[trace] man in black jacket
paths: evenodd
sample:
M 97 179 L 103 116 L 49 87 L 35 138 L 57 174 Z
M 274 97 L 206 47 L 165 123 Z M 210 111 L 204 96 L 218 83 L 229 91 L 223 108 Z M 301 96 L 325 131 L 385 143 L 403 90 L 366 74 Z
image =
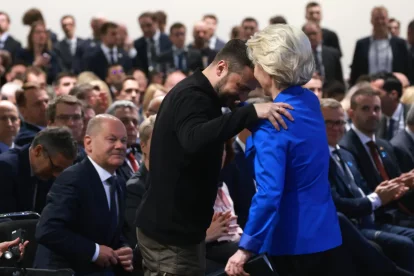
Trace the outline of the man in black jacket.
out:
M 291 116 L 284 108 L 285 104 L 266 103 L 249 105 L 235 109 L 232 113 L 222 114 L 221 107 L 226 106 L 233 108 L 236 100 L 244 101 L 248 93 L 257 86 L 253 74 L 253 65 L 247 56 L 245 43 L 240 40 L 231 40 L 217 55 L 212 64 L 202 71 L 196 70 L 194 74 L 177 84 L 166 96 L 158 113 L 151 140 L 150 163 L 150 186 L 137 213 L 137 238 L 144 261 L 144 270 L 154 272 L 178 275 L 204 275 L 205 265 L 205 246 L 203 242 L 213 214 L 213 207 L 217 192 L 217 183 L 221 167 L 224 142 L 260 119 L 268 119 L 278 128 L 277 121 L 284 125 L 284 121 L 279 113 Z

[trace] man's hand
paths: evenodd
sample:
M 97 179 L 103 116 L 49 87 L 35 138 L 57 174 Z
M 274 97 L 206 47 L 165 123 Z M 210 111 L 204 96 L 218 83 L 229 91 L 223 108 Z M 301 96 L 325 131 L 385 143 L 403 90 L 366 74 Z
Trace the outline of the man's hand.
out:
M 122 247 L 115 251 L 116 254 L 120 263 L 124 269 L 125 271 L 132 272 L 134 268 L 132 263 L 133 257 L 133 252 L 131 248 L 129 247 Z
M 22 244 L 20 244 L 20 238 L 16 238 L 16 239 L 12 241 L 4 242 L 0 243 L 0 257 L 11 247 L 18 245 L 19 245 L 20 254 L 20 258 L 23 258 L 24 254 L 25 248 L 29 242 L 30 241 L 26 241 Z
M 231 221 L 235 219 L 236 218 L 232 216 L 231 211 L 228 211 L 224 213 L 219 212 L 214 214 L 209 228 L 207 229 L 206 234 L 206 242 L 210 242 L 215 241 L 221 237 L 227 235 L 233 228 L 237 228 L 239 226 L 237 225 L 232 225 L 230 226 Z
M 293 107 L 291 105 L 284 103 L 257 103 L 259 104 L 254 104 L 254 105 L 258 118 L 263 119 L 268 119 L 274 126 L 277 130 L 280 130 L 279 124 L 280 125 L 285 129 L 287 129 L 287 126 L 282 116 L 282 115 L 292 121 L 294 120 L 290 113 L 286 110 L 289 109 L 293 110 Z
M 239 249 L 228 261 L 228 262 L 225 268 L 225 272 L 230 276 L 247 276 L 251 275 L 247 273 L 244 270 L 244 265 L 249 259 L 251 257 L 251 253 L 245 250 L 243 250 Z
M 414 188 L 414 173 L 410 172 L 402 174 L 397 178 L 394 179 L 398 182 L 399 182 L 409 188 Z
M 118 262 L 118 257 L 114 250 L 104 245 L 99 245 L 99 253 L 98 257 L 95 262 L 98 265 L 105 268 L 108 267 L 110 267 L 112 265 L 116 265 Z
M 381 183 L 376 187 L 375 191 L 381 200 L 382 204 L 382 205 L 386 205 L 392 201 L 397 199 L 403 195 L 403 194 L 409 189 L 400 183 L 394 180 L 391 181 L 385 181 Z

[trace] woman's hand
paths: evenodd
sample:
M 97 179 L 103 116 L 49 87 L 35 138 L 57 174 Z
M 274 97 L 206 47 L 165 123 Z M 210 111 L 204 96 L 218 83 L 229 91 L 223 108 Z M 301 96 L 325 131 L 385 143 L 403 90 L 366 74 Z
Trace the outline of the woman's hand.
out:
M 215 241 L 221 237 L 227 235 L 234 227 L 238 228 L 238 225 L 231 225 L 231 227 L 229 227 L 231 222 L 235 217 L 233 217 L 230 210 L 223 213 L 221 212 L 216 212 L 213 216 L 212 221 L 209 228 L 207 229 L 206 234 L 206 242 L 210 242 Z

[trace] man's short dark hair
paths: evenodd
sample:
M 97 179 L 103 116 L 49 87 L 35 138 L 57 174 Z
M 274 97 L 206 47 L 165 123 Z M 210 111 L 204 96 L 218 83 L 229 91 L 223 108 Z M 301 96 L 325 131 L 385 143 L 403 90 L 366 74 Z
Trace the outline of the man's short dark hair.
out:
M 398 99 L 400 99 L 402 95 L 403 91 L 402 83 L 400 82 L 398 78 L 397 78 L 393 75 L 391 75 L 384 79 L 384 83 L 383 88 L 387 93 L 391 93 L 393 91 L 397 91 L 398 95 Z
M 142 18 L 147 17 L 151 18 L 152 21 L 157 22 L 158 22 L 158 19 L 156 14 L 151 12 L 146 12 L 142 13 L 140 16 L 139 14 L 138 20 L 140 20 Z
M 40 10 L 36 8 L 31 8 L 25 12 L 22 19 L 23 25 L 30 26 L 35 22 L 40 21 L 44 22 L 44 19 L 42 14 Z
M 249 58 L 247 54 L 247 47 L 245 42 L 239 39 L 232 39 L 226 43 L 224 47 L 218 52 L 213 62 L 213 63 L 217 63 L 221 60 L 225 60 L 228 64 L 228 68 L 229 72 L 241 72 L 246 66 L 252 69 L 255 67 L 252 62 Z
M 242 25 L 246 22 L 255 22 L 256 25 L 258 25 L 258 22 L 255 18 L 251 17 L 247 17 L 243 19 L 241 25 Z
M 306 6 L 306 10 L 310 9 L 308 8 L 319 7 L 320 5 L 320 4 L 316 2 L 309 2 Z
M 132 75 L 128 75 L 124 78 L 123 79 L 121 83 L 121 91 L 124 87 L 124 85 L 126 81 L 130 80 L 138 82 L 137 81 Z
M 287 20 L 282 16 L 275 16 L 271 18 L 270 18 L 269 22 L 271 23 L 269 24 L 287 24 Z
M 351 109 L 355 109 L 354 110 L 358 107 L 358 104 L 356 100 L 359 96 L 367 96 L 372 97 L 379 96 L 377 92 L 370 87 L 363 87 L 359 89 L 351 96 L 350 103 Z
M 166 24 L 167 18 L 167 14 L 163 11 L 158 11 L 154 13 L 155 17 L 156 17 L 156 22 L 157 20 L 158 24 Z
M 25 82 L 22 88 L 23 89 L 19 89 L 15 92 L 15 96 L 16 104 L 18 107 L 24 107 L 26 103 L 26 99 L 25 95 L 26 91 L 31 90 L 36 90 L 40 89 L 37 83 L 29 82 Z
M 346 90 L 345 86 L 342 82 L 338 81 L 333 81 L 333 82 L 329 84 L 324 88 L 323 89 L 324 98 L 333 98 L 337 95 L 345 96 Z
M 112 22 L 105 22 L 105 24 L 104 22 L 100 28 L 100 35 L 106 35 L 110 29 L 117 29 L 118 27 L 118 25 L 116 23 Z
M 76 105 L 80 106 L 82 111 L 82 115 L 83 115 L 83 111 L 82 104 L 75 96 L 69 95 L 62 95 L 57 97 L 50 102 L 49 103 L 46 112 L 48 121 L 52 122 L 53 123 L 55 121 L 56 117 L 56 109 L 58 104 L 63 103 L 69 105 Z
M 45 71 L 43 71 L 40 67 L 32 66 L 28 66 L 26 70 L 24 76 L 24 82 L 27 82 L 28 77 L 31 73 L 32 74 L 36 76 L 45 75 L 47 78 L 47 75 Z
M 173 30 L 177 29 L 181 29 L 182 28 L 186 29 L 185 25 L 179 22 L 175 22 L 177 23 L 172 24 L 170 28 L 170 34 L 172 34 Z
M 410 21 L 409 25 L 408 26 L 409 31 L 410 30 L 414 30 L 414 20 Z
M 202 19 L 204 20 L 207 19 L 212 19 L 216 21 L 216 23 L 218 23 L 218 19 L 217 19 L 216 15 L 212 14 L 205 14 Z
M 9 14 L 3 11 L 0 11 L 0 15 L 4 15 L 6 18 L 9 24 L 11 22 L 10 17 L 11 16 L 7 15 Z
M 400 28 L 400 21 L 395 18 L 390 18 L 388 22 L 389 23 L 391 23 L 396 22 Z
M 82 84 L 76 85 L 76 86 L 72 88 L 69 92 L 69 95 L 74 96 L 78 99 L 83 101 L 86 100 L 87 97 L 90 92 L 95 89 L 95 87 L 88 83 L 84 83 Z
M 61 72 L 61 74 L 60 72 L 56 78 L 55 83 L 56 86 L 60 85 L 60 83 L 61 79 L 62 79 L 66 77 L 74 78 L 78 77 L 73 73 L 69 72 Z
M 71 131 L 66 127 L 49 127 L 39 132 L 35 137 L 31 145 L 33 148 L 39 145 L 41 145 L 50 156 L 56 156 L 56 154 L 62 154 L 65 158 L 70 159 L 75 159 L 77 154 L 77 144 L 72 135 Z
M 72 19 L 74 23 L 76 23 L 75 20 L 74 16 L 72 15 L 66 15 L 62 16 L 60 21 L 62 24 L 63 20 L 65 20 L 67 18 L 71 18 Z

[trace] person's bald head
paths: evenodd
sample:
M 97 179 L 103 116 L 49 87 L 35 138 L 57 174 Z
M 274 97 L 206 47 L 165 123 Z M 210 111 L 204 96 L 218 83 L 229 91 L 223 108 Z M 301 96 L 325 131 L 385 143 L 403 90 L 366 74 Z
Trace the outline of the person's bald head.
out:
M 20 121 L 18 111 L 16 106 L 11 102 L 7 100 L 2 100 L 0 103 L 0 142 L 4 143 L 7 145 L 11 146 L 13 141 L 19 130 L 20 126 Z
M 169 91 L 175 86 L 175 85 L 181 81 L 186 78 L 186 75 L 180 71 L 176 71 L 169 74 L 166 79 L 164 86 L 168 92 Z
M 206 42 L 208 38 L 208 28 L 207 24 L 203 21 L 199 21 L 194 24 L 193 33 L 194 42 L 197 44 L 202 44 Z
M 110 173 L 113 174 L 118 167 L 122 165 L 125 160 L 127 144 L 127 134 L 125 126 L 119 119 L 112 115 L 106 114 L 100 114 L 90 120 L 87 127 L 84 142 L 85 150 L 88 156 L 95 162 Z
M 406 76 L 402 73 L 398 72 L 394 72 L 393 75 L 401 82 L 403 89 L 403 90 L 409 87 L 410 86 L 410 82 Z
M 145 115 L 148 117 L 152 115 L 154 115 L 158 113 L 160 106 L 165 97 L 166 96 L 159 96 L 154 98 L 149 102 L 148 108 Z

